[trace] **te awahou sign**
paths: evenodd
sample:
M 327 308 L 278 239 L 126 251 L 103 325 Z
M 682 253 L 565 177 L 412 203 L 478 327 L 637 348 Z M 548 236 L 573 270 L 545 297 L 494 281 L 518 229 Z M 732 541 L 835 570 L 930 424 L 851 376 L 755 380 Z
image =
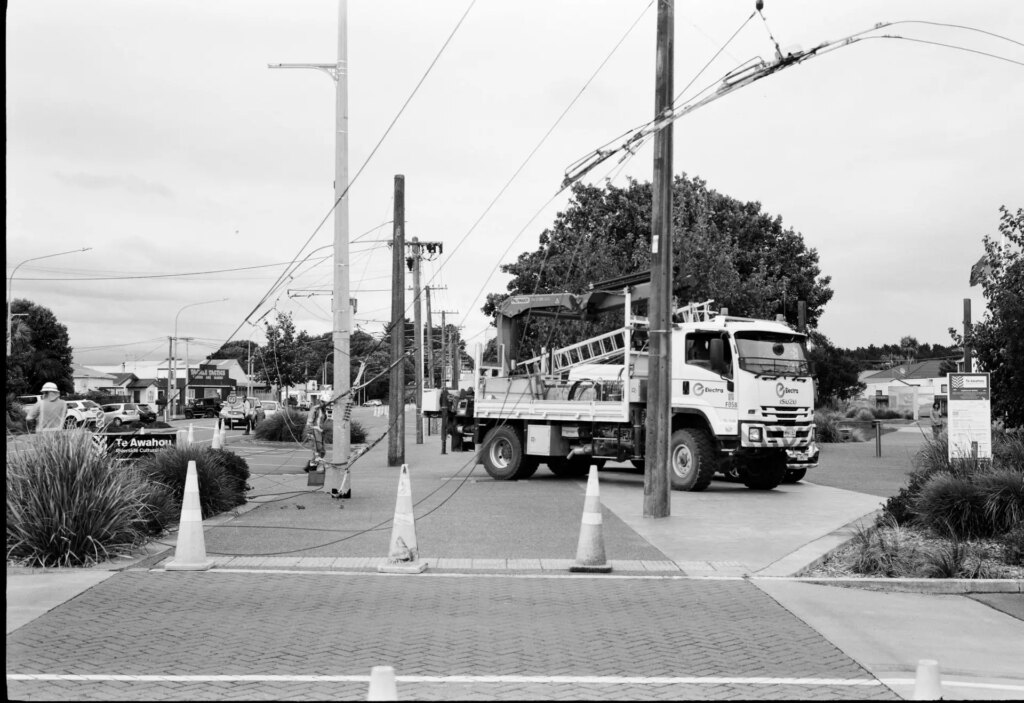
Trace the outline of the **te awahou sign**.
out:
M 176 446 L 178 435 L 177 430 L 163 431 L 154 431 L 144 434 L 112 433 L 97 433 L 93 435 L 93 440 L 99 449 L 104 450 L 118 459 L 134 460 L 168 447 Z

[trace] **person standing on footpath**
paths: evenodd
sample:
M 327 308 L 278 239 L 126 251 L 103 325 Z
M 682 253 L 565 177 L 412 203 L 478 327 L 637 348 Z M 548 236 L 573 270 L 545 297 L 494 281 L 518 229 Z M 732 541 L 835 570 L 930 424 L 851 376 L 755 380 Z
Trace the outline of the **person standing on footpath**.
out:
M 253 422 L 255 410 L 254 409 L 254 404 L 248 396 L 243 396 L 242 410 L 245 420 L 245 435 L 249 435 L 253 428 L 254 422 Z
M 60 399 L 60 391 L 54 382 L 46 382 L 40 391 L 42 398 L 28 409 L 26 418 L 30 428 L 35 425 L 35 432 L 54 431 L 62 429 L 67 407 L 66 401 Z
M 944 421 L 941 412 L 941 407 L 940 403 L 937 399 L 933 404 L 930 412 L 930 416 L 933 433 L 933 438 L 939 438 L 942 432 Z
M 329 403 L 327 396 L 323 396 L 310 412 L 307 419 L 307 426 L 312 437 L 314 446 L 313 448 L 314 456 L 307 466 L 306 471 L 316 470 L 316 466 L 318 461 L 324 458 L 325 454 L 325 448 L 323 432 L 327 417 L 327 411 Z

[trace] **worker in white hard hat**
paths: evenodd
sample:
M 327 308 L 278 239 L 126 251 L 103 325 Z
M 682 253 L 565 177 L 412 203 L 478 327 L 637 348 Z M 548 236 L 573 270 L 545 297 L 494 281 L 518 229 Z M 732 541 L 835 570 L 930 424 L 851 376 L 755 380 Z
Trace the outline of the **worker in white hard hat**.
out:
M 319 401 L 309 413 L 307 417 L 307 425 L 313 441 L 313 456 L 307 465 L 306 471 L 316 470 L 317 463 L 325 457 L 324 430 L 327 417 L 327 411 L 330 404 L 330 395 L 325 394 L 320 397 Z
M 36 432 L 60 430 L 63 426 L 67 407 L 66 401 L 60 399 L 60 391 L 54 382 L 46 382 L 40 391 L 41 397 L 40 401 L 29 407 L 27 414 L 27 419 L 30 429 L 34 424 Z

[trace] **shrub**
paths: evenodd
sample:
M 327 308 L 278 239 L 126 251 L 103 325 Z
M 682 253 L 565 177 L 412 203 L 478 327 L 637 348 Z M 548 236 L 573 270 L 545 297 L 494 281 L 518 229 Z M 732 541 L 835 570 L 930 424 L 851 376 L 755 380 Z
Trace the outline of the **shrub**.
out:
M 130 466 L 120 464 L 107 454 L 97 452 L 89 432 L 78 430 L 35 435 L 21 451 L 7 454 L 7 558 L 34 566 L 79 566 L 100 562 L 127 551 L 145 540 L 150 516 L 147 505 L 151 489 L 143 475 Z
M 958 539 L 987 536 L 992 533 L 991 526 L 985 518 L 985 508 L 984 499 L 976 484 L 968 478 L 946 473 L 939 473 L 929 478 L 921 488 L 911 507 L 916 522 L 940 535 Z
M 856 411 L 853 417 L 857 420 L 866 422 L 870 422 L 876 419 L 876 412 L 866 407 L 862 407 Z
M 145 528 L 148 534 L 154 536 L 159 535 L 165 531 L 172 525 L 178 522 L 180 518 L 182 497 L 171 487 L 153 480 L 147 480 L 145 494 L 144 505 Z
M 246 460 L 233 452 L 223 449 L 209 450 L 218 457 L 223 464 L 226 472 L 234 483 L 233 489 L 244 495 L 249 488 L 247 481 L 251 474 Z
M 920 575 L 929 578 L 964 578 L 971 579 L 984 578 L 989 575 L 982 563 L 981 554 L 971 545 L 958 539 L 953 539 L 947 542 L 924 551 L 919 568 Z
M 282 410 L 257 425 L 255 429 L 255 438 L 262 440 L 269 441 L 301 443 L 305 438 L 307 415 L 306 413 L 289 410 Z M 366 442 L 366 430 L 359 422 L 350 419 L 350 442 L 358 444 Z M 324 439 L 325 444 L 331 444 L 333 440 L 333 433 L 325 426 Z
M 1009 565 L 1014 566 L 1024 566 L 1024 525 L 1019 525 L 1012 530 L 1004 535 L 1000 541 L 1002 549 L 1004 562 Z
M 227 468 L 223 454 L 204 446 L 186 445 L 166 448 L 145 457 L 138 462 L 137 466 L 150 480 L 163 484 L 171 489 L 179 506 L 183 497 L 189 461 L 196 461 L 200 503 L 204 519 L 246 503 L 244 478 L 240 482 L 235 469 Z
M 996 467 L 1014 471 L 1024 474 L 1024 433 L 1018 432 L 1014 433 L 999 429 L 993 429 L 992 437 L 993 441 L 993 462 Z
M 980 497 L 987 526 L 992 534 L 1002 534 L 1010 531 L 1018 525 L 1024 525 L 1024 474 L 1007 469 L 994 469 L 989 472 L 980 474 L 973 481 Z
M 854 552 L 851 567 L 857 573 L 890 577 L 899 577 L 908 575 L 912 570 L 917 558 L 917 549 L 903 529 L 893 521 L 890 520 L 875 528 L 858 528 L 853 540 Z
M 301 442 L 303 439 L 307 417 L 306 413 L 297 411 L 289 407 L 281 410 L 256 425 L 255 432 L 255 437 L 260 440 L 282 442 Z
M 172 426 L 161 421 L 157 421 L 146 424 L 139 422 L 122 423 L 121 425 L 109 425 L 104 427 L 102 431 L 105 433 L 125 433 L 138 434 L 141 430 L 168 429 L 172 429 Z
M 816 440 L 821 443 L 834 443 L 843 441 L 838 424 L 843 417 L 837 413 L 819 410 L 815 412 L 814 416 L 816 431 Z

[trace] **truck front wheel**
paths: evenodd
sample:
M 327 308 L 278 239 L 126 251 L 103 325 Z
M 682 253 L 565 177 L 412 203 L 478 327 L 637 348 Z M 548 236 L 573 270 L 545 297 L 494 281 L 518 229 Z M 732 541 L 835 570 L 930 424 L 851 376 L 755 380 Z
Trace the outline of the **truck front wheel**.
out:
M 710 484 L 716 470 L 717 464 L 711 442 L 706 433 L 700 430 L 685 428 L 672 433 L 671 438 L 669 463 L 671 469 L 669 473 L 672 490 L 702 491 Z
M 506 426 L 493 428 L 488 432 L 484 441 L 482 451 L 482 462 L 488 474 L 496 480 L 515 480 L 528 478 L 535 472 L 539 464 L 539 460 L 535 457 L 526 457 L 523 451 L 522 441 L 519 435 L 513 428 Z
M 785 454 L 765 458 L 755 462 L 751 461 L 745 462 L 740 465 L 740 478 L 748 488 L 756 490 L 770 490 L 775 488 L 784 480 L 787 468 Z

